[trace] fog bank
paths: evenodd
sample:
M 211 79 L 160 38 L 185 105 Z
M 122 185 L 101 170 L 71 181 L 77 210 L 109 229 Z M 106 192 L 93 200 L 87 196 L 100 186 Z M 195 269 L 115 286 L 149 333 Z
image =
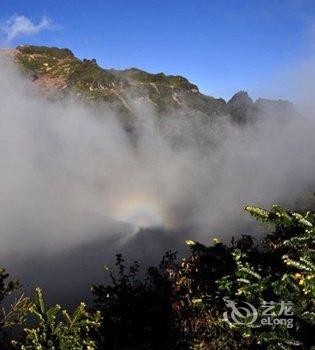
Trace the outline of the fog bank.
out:
M 150 106 L 140 101 L 133 101 L 137 128 L 134 138 L 124 130 L 117 116 L 111 110 L 88 107 L 72 98 L 61 101 L 50 101 L 44 98 L 29 81 L 25 80 L 11 63 L 4 59 L 0 60 L 0 223 L 1 227 L 0 242 L 1 264 L 24 280 L 49 287 L 49 281 L 67 279 L 69 285 L 82 285 L 93 277 L 91 262 L 95 267 L 95 275 L 100 274 L 102 263 L 108 263 L 116 251 L 127 251 L 132 257 L 146 260 L 159 255 L 171 248 L 181 247 L 187 238 L 208 242 L 214 236 L 228 241 L 233 235 L 256 233 L 257 224 L 241 210 L 246 203 L 269 207 L 273 202 L 293 207 L 302 196 L 314 192 L 314 120 L 310 108 L 304 113 L 282 119 L 270 110 L 256 122 L 241 126 L 231 124 L 228 117 L 219 117 L 215 122 L 205 123 L 193 115 L 186 117 L 177 112 L 166 116 L 162 127 L 157 127 L 158 117 Z M 57 261 L 64 261 L 64 274 L 52 266 L 55 257 Z M 48 265 L 38 266 L 40 260 Z M 157 228 L 162 227 L 160 237 Z

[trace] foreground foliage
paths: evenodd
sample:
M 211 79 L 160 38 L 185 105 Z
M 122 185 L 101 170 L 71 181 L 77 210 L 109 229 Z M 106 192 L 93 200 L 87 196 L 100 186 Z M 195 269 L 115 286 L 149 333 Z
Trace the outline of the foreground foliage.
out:
M 3 304 L 4 299 L 8 297 L 13 293 L 18 290 L 20 285 L 17 280 L 10 280 L 8 274 L 4 268 L 0 268 L 0 348 L 7 346 L 7 338 L 6 334 L 9 329 L 22 323 L 25 319 L 29 305 L 29 299 L 22 294 L 15 298 L 11 304 L 11 305 L 5 307 Z
M 93 286 L 94 304 L 93 310 L 88 311 L 82 303 L 71 316 L 66 310 L 62 314 L 59 305 L 46 309 L 42 292 L 37 288 L 35 300 L 27 306 L 28 316 L 35 316 L 35 325 L 29 328 L 13 343 L 17 349 L 209 349 L 310 349 L 315 347 L 314 329 L 315 325 L 315 215 L 311 212 L 299 213 L 287 211 L 275 205 L 270 211 L 254 207 L 244 208 L 248 213 L 267 224 L 269 232 L 261 242 L 250 236 L 244 236 L 226 245 L 215 239 L 212 245 L 207 246 L 194 241 L 186 241 L 191 250 L 190 255 L 177 261 L 175 254 L 170 252 L 165 255 L 159 267 L 150 267 L 143 278 L 137 263 L 127 268 L 121 255 L 117 255 L 116 273 L 109 269 L 112 281 L 110 285 Z M 0 282 L 0 302 L 18 286 L 14 283 L 4 283 L 8 276 L 2 270 Z M 20 309 L 12 309 L 13 322 L 5 324 L 5 316 L 0 315 L 0 329 L 25 321 Z M 254 313 L 244 312 L 246 303 L 251 303 Z M 269 320 L 269 324 L 263 323 L 267 307 Z M 239 306 L 238 311 L 233 310 L 233 305 Z M 275 322 L 281 316 L 282 322 Z
M 40 350 L 52 350 L 59 349 L 70 350 L 96 349 L 96 341 L 92 339 L 93 332 L 100 326 L 100 315 L 98 311 L 93 315 L 89 314 L 84 303 L 79 305 L 71 316 L 67 310 L 62 311 L 63 321 L 56 321 L 61 309 L 60 304 L 47 309 L 45 305 L 42 289 L 37 288 L 34 302 L 29 308 L 29 313 L 35 317 L 36 325 L 34 328 L 26 328 L 24 338 L 21 342 L 13 341 L 15 347 L 22 350 L 29 350 L 33 349 Z
M 193 344 L 208 349 L 222 348 L 227 349 L 280 349 L 303 348 L 308 349 L 315 344 L 315 339 L 312 331 L 315 325 L 315 282 L 314 228 L 315 218 L 309 211 L 303 215 L 286 211 L 275 205 L 270 212 L 256 207 L 245 207 L 247 211 L 256 218 L 274 226 L 274 230 L 257 246 L 251 237 L 244 235 L 242 239 L 233 242 L 230 248 L 217 241 L 212 247 L 207 247 L 195 242 L 188 242 L 192 250 L 192 255 L 184 260 L 173 282 L 179 289 L 182 296 L 181 300 L 185 300 L 185 307 L 179 307 L 179 320 L 188 333 L 193 335 Z M 257 320 L 263 319 L 266 303 L 273 303 L 275 309 L 271 321 L 278 317 L 280 304 L 289 302 L 292 306 L 293 327 L 289 328 L 285 325 L 262 325 L 257 322 L 253 324 L 243 324 L 227 323 L 222 316 L 226 308 L 226 300 L 232 300 L 239 305 L 243 302 L 251 303 L 258 311 Z M 188 313 L 188 317 L 183 316 Z

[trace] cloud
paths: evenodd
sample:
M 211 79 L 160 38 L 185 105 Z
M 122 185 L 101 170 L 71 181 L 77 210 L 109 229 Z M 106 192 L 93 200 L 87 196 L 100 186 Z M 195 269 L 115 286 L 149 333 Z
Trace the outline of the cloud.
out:
M 23 15 L 12 15 L 1 27 L 1 31 L 4 35 L 7 41 L 11 41 L 17 38 L 17 37 L 34 35 L 39 33 L 44 30 L 51 29 L 52 27 L 52 23 L 51 19 L 50 19 L 45 16 L 43 16 L 40 22 L 36 24 L 30 20 L 30 19 Z

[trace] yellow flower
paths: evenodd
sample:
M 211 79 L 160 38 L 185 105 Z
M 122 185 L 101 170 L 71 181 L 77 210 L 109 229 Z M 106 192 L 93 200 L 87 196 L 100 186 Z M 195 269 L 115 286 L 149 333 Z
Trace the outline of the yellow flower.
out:
M 192 302 L 193 304 L 202 303 L 202 299 L 193 299 Z

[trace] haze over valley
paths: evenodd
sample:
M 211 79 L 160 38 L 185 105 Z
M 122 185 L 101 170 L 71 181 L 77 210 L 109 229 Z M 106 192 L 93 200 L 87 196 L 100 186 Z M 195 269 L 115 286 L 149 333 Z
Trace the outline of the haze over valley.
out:
M 314 187 L 314 143 L 313 139 L 314 121 L 309 107 L 301 113 L 289 101 L 261 99 L 253 101 L 245 91 L 238 92 L 228 101 L 207 96 L 184 77 L 149 73 L 135 68 L 123 70 L 102 69 L 95 60 L 78 60 L 69 49 L 30 46 L 24 45 L 15 49 L 1 50 L 0 73 L 0 141 L 1 177 L 0 221 L 2 234 L 0 238 L 1 264 L 5 264 L 15 276 L 22 276 L 25 287 L 40 284 L 54 300 L 63 297 L 76 304 L 90 284 L 103 277 L 102 265 L 113 263 L 114 254 L 124 252 L 129 260 L 137 259 L 147 264 L 158 262 L 163 253 L 170 249 L 177 250 L 182 254 L 185 250 L 183 242 L 188 238 L 208 243 L 215 236 L 228 243 L 232 236 L 244 234 L 262 235 L 262 230 L 242 211 L 243 205 L 252 204 L 269 207 L 273 202 L 293 208 L 309 205 Z M 61 291 L 58 281 L 64 281 Z

